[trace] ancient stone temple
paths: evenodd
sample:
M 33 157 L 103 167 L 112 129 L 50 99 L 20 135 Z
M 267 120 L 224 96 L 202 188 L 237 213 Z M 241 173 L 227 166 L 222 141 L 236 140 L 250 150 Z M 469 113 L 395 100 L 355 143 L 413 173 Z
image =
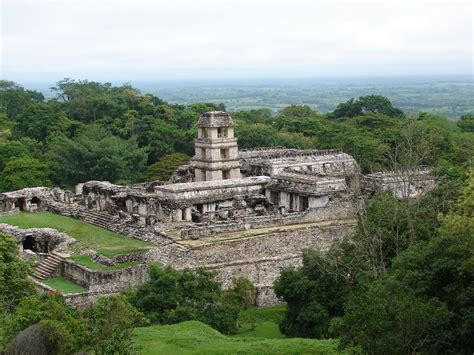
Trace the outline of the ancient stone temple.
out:
M 197 124 L 198 132 L 198 137 L 195 142 L 195 156 L 193 160 L 195 168 L 195 181 L 206 181 L 223 180 L 240 178 L 240 166 L 237 142 L 237 138 L 234 137 L 234 123 L 229 114 L 225 112 L 218 111 L 206 112 L 201 116 Z
M 79 219 L 113 231 L 153 243 L 154 247 L 145 252 L 131 253 L 108 258 L 96 251 L 87 251 L 93 260 L 109 265 L 125 261 L 139 261 L 140 265 L 117 271 L 90 270 L 71 259 L 59 261 L 54 272 L 87 288 L 87 294 L 68 297 L 67 302 L 74 305 L 89 303 L 98 295 L 116 292 L 126 287 L 140 284 L 146 280 L 146 263 L 153 261 L 179 269 L 203 267 L 217 272 L 217 277 L 226 286 L 230 285 L 233 277 L 246 276 L 257 288 L 256 305 L 274 305 L 280 302 L 275 296 L 272 286 L 282 268 L 301 265 L 303 249 L 326 250 L 334 243 L 352 234 L 356 225 L 356 213 L 362 196 L 369 198 L 377 191 L 391 191 L 397 198 L 416 198 L 434 187 L 437 183 L 427 170 L 408 171 L 404 174 L 391 172 L 362 175 L 356 160 L 350 155 L 340 150 L 304 150 L 281 147 L 260 148 L 238 151 L 237 140 L 234 136 L 234 123 L 228 113 L 215 111 L 203 114 L 197 124 L 198 136 L 195 142 L 195 155 L 188 164 L 178 168 L 167 182 L 156 181 L 129 186 L 116 185 L 105 181 L 90 181 L 79 185 L 76 194 L 58 189 L 33 188 L 0 194 L 0 214 L 12 214 L 21 212 L 49 211 Z M 55 252 L 69 249 L 74 240 L 55 231 L 38 229 L 20 230 L 8 225 L 0 225 L 0 231 L 12 235 L 22 248 L 43 257 Z

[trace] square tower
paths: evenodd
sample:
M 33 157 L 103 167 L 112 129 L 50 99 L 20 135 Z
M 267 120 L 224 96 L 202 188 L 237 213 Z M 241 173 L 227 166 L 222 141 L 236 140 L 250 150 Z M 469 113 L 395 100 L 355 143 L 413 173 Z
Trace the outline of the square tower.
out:
M 234 136 L 234 123 L 231 117 L 227 112 L 217 111 L 213 111 L 202 114 L 197 124 L 198 132 L 198 136 L 195 142 L 195 156 L 193 160 L 195 168 L 195 181 L 208 181 L 240 178 L 240 163 L 238 149 L 237 140 Z

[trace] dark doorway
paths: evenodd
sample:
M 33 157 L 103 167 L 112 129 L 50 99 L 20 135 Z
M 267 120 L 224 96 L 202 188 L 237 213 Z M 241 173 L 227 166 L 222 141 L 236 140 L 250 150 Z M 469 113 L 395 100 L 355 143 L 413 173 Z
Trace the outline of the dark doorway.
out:
M 15 205 L 16 208 L 19 208 L 20 211 L 25 211 L 26 209 L 26 202 L 24 198 L 20 198 L 16 200 Z
M 32 204 L 36 204 L 37 206 L 37 208 L 39 208 L 41 204 L 41 200 L 39 198 L 35 196 L 35 197 L 32 198 L 31 201 Z
M 299 199 L 299 209 L 300 211 L 304 211 L 308 209 L 309 207 L 309 201 L 308 196 L 300 196 Z
M 271 191 L 270 196 L 270 200 L 275 206 L 279 206 L 280 202 L 280 193 L 277 191 Z
M 23 243 L 23 248 L 24 250 L 28 249 L 34 252 L 38 252 L 36 240 L 30 235 L 29 235 L 23 240 L 22 245 Z

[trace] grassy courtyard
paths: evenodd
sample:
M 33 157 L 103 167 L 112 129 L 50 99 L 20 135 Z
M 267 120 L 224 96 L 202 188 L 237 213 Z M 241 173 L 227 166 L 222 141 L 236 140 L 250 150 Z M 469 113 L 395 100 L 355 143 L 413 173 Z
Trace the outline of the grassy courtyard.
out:
M 95 270 L 117 270 L 124 269 L 128 267 L 135 266 L 139 264 L 139 262 L 130 262 L 120 263 L 113 265 L 109 266 L 94 262 L 91 258 L 90 256 L 82 255 L 80 256 L 72 256 L 71 259 L 80 264 L 90 269 Z
M 57 290 L 64 294 L 78 293 L 87 291 L 86 289 L 79 285 L 71 281 L 61 277 L 57 277 L 53 278 L 47 279 L 40 281 L 43 283 Z
M 49 212 L 45 212 L 31 213 L 24 212 L 13 215 L 0 217 L 0 223 L 6 223 L 17 226 L 21 228 L 52 228 L 65 233 L 76 239 L 79 242 L 71 245 L 69 252 L 73 254 L 81 254 L 81 250 L 90 249 L 95 250 L 101 254 L 110 257 L 117 255 L 148 250 L 154 246 L 152 244 L 113 232 L 87 223 L 76 219 L 59 215 Z

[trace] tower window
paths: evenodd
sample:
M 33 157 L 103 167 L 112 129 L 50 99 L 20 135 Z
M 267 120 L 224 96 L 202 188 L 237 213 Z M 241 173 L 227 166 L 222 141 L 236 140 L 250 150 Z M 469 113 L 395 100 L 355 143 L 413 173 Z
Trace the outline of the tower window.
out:
M 228 170 L 224 171 L 222 171 L 222 179 L 225 180 L 230 179 L 230 171 Z
M 218 127 L 217 131 L 218 135 L 218 138 L 227 138 L 228 134 L 228 130 L 227 127 Z
M 221 159 L 225 159 L 229 158 L 229 149 L 220 149 L 220 155 Z

